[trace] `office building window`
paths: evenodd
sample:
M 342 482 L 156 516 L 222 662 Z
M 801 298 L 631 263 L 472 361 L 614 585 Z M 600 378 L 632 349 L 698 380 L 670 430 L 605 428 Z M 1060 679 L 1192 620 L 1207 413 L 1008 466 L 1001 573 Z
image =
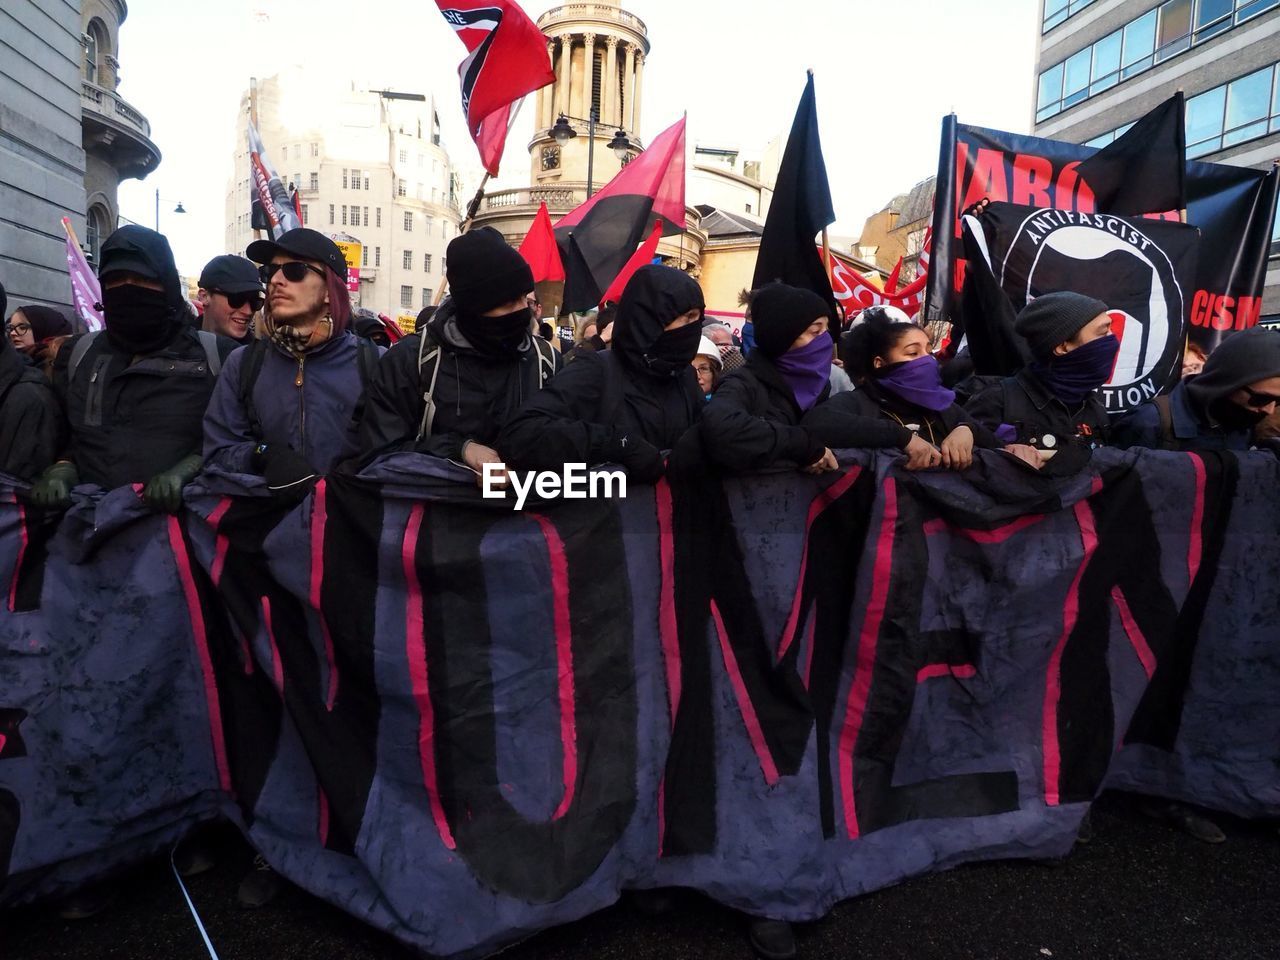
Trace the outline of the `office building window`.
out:
M 1276 91 L 1277 72 L 1275 64 L 1239 78 L 1188 99 L 1186 105 L 1186 140 L 1188 157 L 1197 157 L 1220 150 L 1280 129 L 1280 98 Z
M 313 172 L 309 174 L 309 189 L 312 191 L 318 191 L 319 187 L 318 178 L 318 172 Z
M 400 289 L 400 304 L 402 308 L 411 310 L 413 289 L 412 286 L 402 285 Z
M 348 225 L 348 208 L 346 205 L 342 205 L 341 210 L 341 222 L 344 226 Z
M 363 175 L 363 188 L 366 192 L 370 190 L 370 185 L 369 178 L 367 174 Z
M 362 245 L 362 252 L 361 267 L 368 267 L 369 263 L 369 247 L 366 245 Z
M 319 144 L 313 141 L 310 145 L 310 155 L 314 158 L 319 157 Z
M 351 171 L 351 184 L 350 189 L 355 190 L 361 190 L 361 171 L 357 169 Z
M 376 207 L 376 227 L 381 229 L 382 225 L 382 212 L 380 207 Z
M 406 182 L 402 179 L 397 181 L 397 197 L 404 197 L 407 195 L 406 190 Z
M 404 250 L 402 256 L 402 268 L 409 271 L 412 267 L 412 261 L 413 255 L 411 250 Z
M 404 211 L 403 226 L 404 231 L 408 232 L 412 232 L 413 228 L 413 211 Z
M 426 253 L 424 256 L 424 272 L 430 273 L 432 269 L 432 254 Z
M 405 149 L 400 149 L 398 155 L 398 159 L 400 164 L 406 164 L 408 161 L 408 151 Z
M 379 268 L 381 265 L 381 250 L 380 246 L 376 246 L 374 252 L 374 264 L 375 268 Z
M 422 297 L 421 306 L 424 308 L 431 305 L 433 297 L 433 288 L 422 288 Z
M 429 217 L 425 217 L 425 231 L 427 236 L 431 236 L 433 233 L 433 218 Z
M 309 223 L 308 210 L 308 204 L 301 204 L 301 217 L 303 225 L 305 226 Z
M 343 190 L 348 189 L 348 176 L 349 172 L 347 168 L 343 168 L 342 175 L 342 186 Z
M 329 212 L 329 224 L 334 226 L 335 222 L 335 204 L 330 204 L 328 208 Z

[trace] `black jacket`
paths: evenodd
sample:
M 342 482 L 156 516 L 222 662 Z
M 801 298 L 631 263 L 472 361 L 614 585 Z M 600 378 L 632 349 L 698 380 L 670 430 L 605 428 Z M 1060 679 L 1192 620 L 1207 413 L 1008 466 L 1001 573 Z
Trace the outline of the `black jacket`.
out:
M 831 447 L 855 447 L 868 445 L 865 440 L 867 427 L 862 417 L 890 422 L 896 443 L 885 443 L 880 445 L 905 448 L 911 437 L 907 424 L 918 424 L 917 434 L 936 446 L 940 445 L 949 433 L 960 425 L 969 426 L 974 435 L 974 445 L 978 448 L 997 448 L 1003 445 L 992 433 L 976 421 L 961 407 L 955 404 L 937 413 L 905 402 L 888 391 L 883 390 L 873 381 L 866 381 L 851 392 L 842 393 L 817 406 L 806 416 L 804 424 Z
M 527 340 L 519 360 L 488 356 L 474 350 L 457 328 L 452 299 L 444 303 L 427 324 L 428 352 L 438 344 L 439 354 L 419 371 L 419 356 L 423 332 L 405 337 L 385 353 L 368 388 L 359 433 L 359 462 L 361 466 L 386 453 L 409 451 L 460 461 L 464 444 L 469 440 L 493 447 L 501 430 L 538 391 L 541 361 L 544 376 L 548 368 L 532 337 Z M 432 394 L 434 414 L 429 435 L 417 440 L 424 413 L 424 395 L 433 372 L 438 369 Z M 549 348 L 551 370 L 558 369 L 558 354 Z
M 969 415 L 991 431 L 1003 424 L 1013 426 L 1016 436 L 1013 442 L 1059 452 L 1050 465 L 1059 460 L 1078 468 L 1088 461 L 1091 450 L 1107 441 L 1110 431 L 1110 418 L 1096 392 L 1075 408 L 1070 408 L 1050 392 L 1034 373 L 1025 369 L 1014 376 L 1005 379 L 981 392 L 966 405 Z
M 6 337 L 0 345 L 0 472 L 25 480 L 32 480 L 54 461 L 65 440 L 64 425 L 55 397 L 45 376 L 13 348 Z
M 598 354 L 585 353 L 575 360 L 504 429 L 497 445 L 503 460 L 516 469 L 553 469 L 568 463 L 598 464 L 614 458 L 621 438 L 640 437 L 660 450 L 670 450 L 697 419 L 706 403 L 691 365 L 665 373 L 649 355 L 665 324 L 702 304 L 701 291 L 692 279 L 670 268 L 644 267 L 630 281 L 616 317 L 611 349 Z

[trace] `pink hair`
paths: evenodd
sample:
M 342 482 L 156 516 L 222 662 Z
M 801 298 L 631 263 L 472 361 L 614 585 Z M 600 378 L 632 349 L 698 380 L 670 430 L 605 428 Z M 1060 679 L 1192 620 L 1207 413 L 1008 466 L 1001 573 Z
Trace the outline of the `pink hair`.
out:
M 332 335 L 339 335 L 349 328 L 352 313 L 349 293 L 345 281 L 332 270 L 326 268 L 326 285 L 329 307 L 329 314 L 332 319 Z

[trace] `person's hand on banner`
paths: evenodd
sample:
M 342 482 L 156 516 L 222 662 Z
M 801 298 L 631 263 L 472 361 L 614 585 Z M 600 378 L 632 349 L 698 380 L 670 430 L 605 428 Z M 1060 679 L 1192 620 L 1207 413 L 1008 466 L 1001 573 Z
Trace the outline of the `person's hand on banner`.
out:
M 974 437 L 972 431 L 968 426 L 961 424 L 954 429 L 943 441 L 940 447 L 941 465 L 947 469 L 960 470 L 966 469 L 972 464 Z
M 79 483 L 78 472 L 74 464 L 69 461 L 58 461 L 48 467 L 32 485 L 28 494 L 28 499 L 33 505 L 52 510 L 64 510 L 69 507 L 71 490 Z
M 302 502 L 311 491 L 319 477 L 319 473 L 303 455 L 287 445 L 274 446 L 262 443 L 254 452 L 252 464 L 253 468 L 262 475 L 272 495 L 280 502 L 291 505 L 296 505 Z
M 475 441 L 468 440 L 463 444 L 462 454 L 465 464 L 477 474 L 477 485 L 484 486 L 484 465 L 488 463 L 497 464 L 503 468 L 499 472 L 491 472 L 491 483 L 498 486 L 505 486 L 507 479 L 504 461 L 495 449 Z
M 926 469 L 939 466 L 942 461 L 942 456 L 939 450 L 913 432 L 911 439 L 903 449 L 907 459 L 905 469 L 912 471 Z
M 1014 443 L 1002 447 L 1003 451 L 1010 454 L 1019 461 L 1023 462 L 1037 470 L 1041 469 L 1044 463 L 1038 450 L 1028 444 Z
M 839 467 L 837 459 L 829 448 L 824 448 L 821 456 L 812 463 L 803 468 L 803 472 L 813 475 L 818 475 L 823 473 L 837 470 Z
M 142 493 L 143 500 L 153 509 L 175 515 L 183 505 L 182 490 L 200 471 L 203 465 L 203 458 L 198 455 L 189 455 L 167 470 L 155 475 L 145 486 Z

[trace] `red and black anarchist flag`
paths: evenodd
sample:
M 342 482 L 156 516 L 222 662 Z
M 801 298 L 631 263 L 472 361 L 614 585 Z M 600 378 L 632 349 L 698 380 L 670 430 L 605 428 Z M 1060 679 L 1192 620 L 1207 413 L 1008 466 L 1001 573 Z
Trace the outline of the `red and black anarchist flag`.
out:
M 533 22 L 513 0 L 436 0 L 441 13 L 467 49 L 468 55 L 459 66 L 462 104 L 469 130 L 479 149 L 483 165 L 490 174 L 497 174 L 509 124 L 511 105 L 525 95 L 554 81 L 555 77 L 547 50 L 546 39 Z

